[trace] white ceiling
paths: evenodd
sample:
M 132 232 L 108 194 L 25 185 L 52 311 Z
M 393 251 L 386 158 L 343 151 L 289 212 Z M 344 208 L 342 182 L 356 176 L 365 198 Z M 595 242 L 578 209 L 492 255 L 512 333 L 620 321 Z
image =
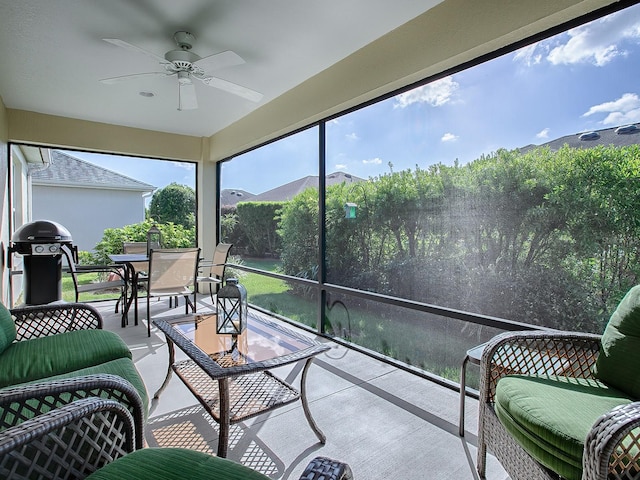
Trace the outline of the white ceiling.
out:
M 8 108 L 194 136 L 210 136 L 376 39 L 434 6 L 439 0 L 74 0 L 0 0 L 0 97 Z M 162 56 L 176 47 L 172 37 L 177 30 L 188 30 L 197 37 L 193 51 L 203 57 L 231 49 L 247 63 L 211 72 L 215 76 L 247 87 L 265 95 L 259 104 L 195 81 L 199 106 L 197 110 L 177 111 L 178 86 L 176 77 L 146 77 L 110 85 L 99 83 L 100 79 L 138 73 L 164 71 L 154 59 L 107 43 L 102 38 L 117 38 Z M 139 95 L 140 91 L 154 92 L 153 99 Z

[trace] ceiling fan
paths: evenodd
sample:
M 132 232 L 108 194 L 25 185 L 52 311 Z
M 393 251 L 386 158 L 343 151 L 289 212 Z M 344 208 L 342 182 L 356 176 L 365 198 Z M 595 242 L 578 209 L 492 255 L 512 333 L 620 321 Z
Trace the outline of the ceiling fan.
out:
M 165 72 L 150 72 L 103 79 L 99 81 L 106 84 L 113 84 L 137 78 L 152 76 L 159 76 L 163 77 L 176 76 L 178 80 L 179 93 L 178 110 L 197 109 L 196 91 L 193 82 L 194 78 L 209 86 L 223 90 L 258 103 L 264 97 L 261 93 L 231 82 L 209 75 L 208 71 L 214 70 L 245 63 L 241 57 L 232 51 L 226 51 L 205 57 L 201 57 L 191 51 L 196 36 L 186 31 L 178 31 L 173 36 L 178 48 L 167 52 L 163 57 L 139 47 L 118 39 L 107 38 L 103 40 L 116 46 L 155 58 L 164 68 Z

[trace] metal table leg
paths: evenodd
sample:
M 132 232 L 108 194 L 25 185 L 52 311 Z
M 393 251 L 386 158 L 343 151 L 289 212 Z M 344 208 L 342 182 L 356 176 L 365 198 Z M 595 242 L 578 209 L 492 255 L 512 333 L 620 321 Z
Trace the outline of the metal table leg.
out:
M 464 438 L 465 426 L 465 411 L 466 389 L 466 369 L 469 362 L 470 362 L 476 365 L 480 365 L 482 354 L 486 345 L 486 343 L 472 348 L 467 351 L 461 366 L 460 381 L 460 407 L 459 430 L 459 436 Z
M 469 355 L 467 354 L 464 359 L 462 363 L 460 375 L 460 401 L 459 424 L 459 436 L 464 438 L 465 426 L 465 411 L 466 389 L 466 368 L 469 361 Z
M 326 436 L 320 429 L 317 425 L 311 414 L 308 404 L 306 396 L 306 379 L 308 370 L 314 358 L 310 358 L 306 360 L 305 365 L 303 369 L 301 380 L 301 387 L 300 391 L 302 404 L 305 416 L 310 426 L 322 444 L 326 444 Z
M 173 370 L 173 365 L 175 362 L 175 349 L 173 341 L 167 337 L 168 355 L 169 353 L 168 368 L 167 373 L 164 380 L 162 384 L 156 392 L 153 397 L 154 399 L 158 399 L 160 395 L 164 390 L 167 386 L 170 380 Z

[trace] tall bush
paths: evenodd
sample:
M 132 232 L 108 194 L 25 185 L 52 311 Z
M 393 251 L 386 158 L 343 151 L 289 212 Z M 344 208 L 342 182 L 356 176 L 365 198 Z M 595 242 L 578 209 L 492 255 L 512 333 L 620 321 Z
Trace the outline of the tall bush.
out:
M 246 249 L 248 254 L 257 257 L 263 257 L 266 255 L 276 256 L 280 249 L 280 245 L 279 238 L 276 232 L 277 228 L 277 214 L 284 202 L 241 202 L 236 205 L 237 211 L 237 227 L 242 231 L 244 240 L 246 239 Z
M 393 172 L 356 185 L 341 184 L 326 189 L 326 269 L 329 282 L 473 312 L 558 328 L 579 328 L 599 332 L 622 295 L 640 280 L 640 146 L 563 149 L 557 151 L 541 148 L 526 152 L 499 150 L 465 165 L 435 165 L 424 170 Z M 282 207 L 279 232 L 281 236 L 283 269 L 287 274 L 305 276 L 317 270 L 318 194 L 310 188 Z M 359 205 L 356 219 L 344 218 L 345 202 Z

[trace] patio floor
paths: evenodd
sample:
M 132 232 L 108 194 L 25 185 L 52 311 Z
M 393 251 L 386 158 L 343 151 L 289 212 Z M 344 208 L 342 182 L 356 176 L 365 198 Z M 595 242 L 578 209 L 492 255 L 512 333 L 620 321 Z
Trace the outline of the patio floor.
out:
M 308 377 L 308 396 L 311 411 L 318 425 L 327 436 L 327 444 L 321 445 L 307 424 L 300 401 L 231 427 L 228 458 L 242 463 L 275 479 L 297 479 L 308 462 L 316 456 L 326 456 L 342 460 L 350 464 L 356 480 L 373 480 L 389 478 L 409 479 L 476 479 L 477 400 L 466 398 L 466 436 L 458 437 L 459 398 L 458 393 L 341 346 L 332 343 L 333 349 L 315 358 Z M 178 378 L 174 375 L 159 400 L 152 403 L 146 435 L 149 446 L 181 446 L 215 454 L 217 447 L 217 426 Z M 119 314 L 114 314 L 114 302 L 93 302 L 103 315 L 106 328 L 119 334 L 131 348 L 137 368 L 143 377 L 151 396 L 161 384 L 167 371 L 168 356 L 164 336 L 156 330 L 148 338 L 145 320 L 145 301 L 140 301 L 140 324 L 135 327 L 131 311 L 129 327 L 121 328 Z M 274 373 L 299 387 L 302 364 L 278 368 Z M 509 478 L 496 460 L 489 457 L 487 479 L 500 480 Z M 152 301 L 152 315 L 161 315 L 169 309 L 166 301 Z M 199 300 L 198 311 L 205 311 L 210 307 Z M 184 309 L 182 305 L 169 313 L 178 313 Z

